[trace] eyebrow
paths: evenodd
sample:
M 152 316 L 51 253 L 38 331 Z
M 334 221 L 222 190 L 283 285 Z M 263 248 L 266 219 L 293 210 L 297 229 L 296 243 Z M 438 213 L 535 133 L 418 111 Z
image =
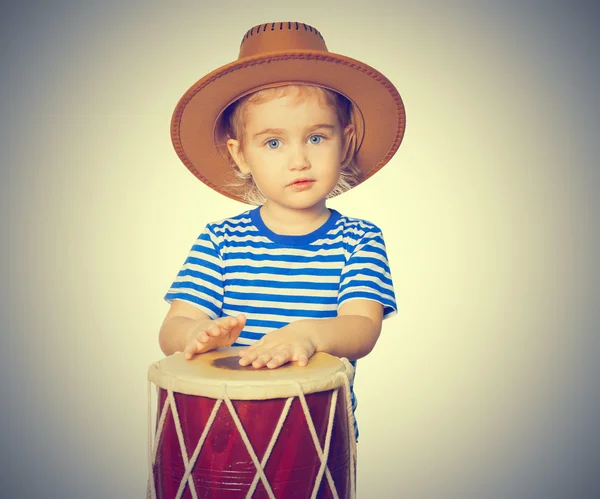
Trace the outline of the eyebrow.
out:
M 267 128 L 257 133 L 252 135 L 253 139 L 263 135 L 281 135 L 285 133 L 285 129 L 275 128 Z M 321 129 L 326 129 L 330 131 L 335 130 L 336 126 L 329 124 L 318 124 L 309 128 L 310 132 Z

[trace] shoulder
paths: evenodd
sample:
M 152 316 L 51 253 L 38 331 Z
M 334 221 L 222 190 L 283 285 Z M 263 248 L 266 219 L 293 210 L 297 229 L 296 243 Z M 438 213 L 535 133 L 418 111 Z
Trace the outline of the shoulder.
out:
M 230 244 L 238 244 L 244 241 L 250 241 L 254 239 L 258 236 L 258 230 L 252 219 L 251 213 L 252 209 L 249 209 L 239 214 L 208 223 L 204 230 L 203 235 L 211 240 L 215 247 L 220 251 Z
M 208 232 L 210 236 L 217 239 L 221 239 L 225 237 L 237 235 L 239 236 L 243 236 L 257 231 L 250 214 L 251 210 L 247 210 L 237 215 L 212 222 L 211 222 L 206 225 L 205 232 Z
M 361 239 L 375 237 L 381 237 L 382 233 L 381 229 L 374 223 L 368 220 L 360 218 L 352 217 L 340 214 L 336 224 L 336 229 L 342 232 L 347 236 L 356 239 Z
M 362 248 L 378 247 L 385 251 L 385 246 L 382 231 L 376 224 L 368 220 L 361 218 L 352 217 L 340 214 L 337 221 L 332 235 L 341 243 L 347 260 L 351 255 L 361 251 Z
M 211 222 L 206 225 L 206 229 L 210 232 L 215 233 L 230 231 L 234 231 L 246 228 L 249 226 L 253 225 L 250 213 L 251 210 L 247 210 L 235 216 L 225 218 Z

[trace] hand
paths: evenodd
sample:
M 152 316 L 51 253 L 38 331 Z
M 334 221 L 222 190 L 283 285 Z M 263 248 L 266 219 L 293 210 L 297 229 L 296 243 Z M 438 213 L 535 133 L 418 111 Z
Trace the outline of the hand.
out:
M 267 334 L 257 342 L 239 352 L 240 357 L 239 364 L 243 366 L 251 365 L 255 368 L 261 368 L 265 366 L 270 369 L 279 367 L 284 364 L 291 361 L 297 362 L 299 366 L 306 366 L 310 357 L 315 353 L 316 349 L 314 343 L 307 333 L 304 333 L 293 328 L 291 324 L 276 331 L 273 331 Z
M 246 323 L 246 318 L 242 313 L 237 316 L 233 316 L 223 317 L 209 321 L 202 320 L 194 327 L 190 331 L 189 336 L 184 351 L 185 360 L 191 359 L 194 355 L 210 351 L 220 347 L 229 346 L 237 340 Z

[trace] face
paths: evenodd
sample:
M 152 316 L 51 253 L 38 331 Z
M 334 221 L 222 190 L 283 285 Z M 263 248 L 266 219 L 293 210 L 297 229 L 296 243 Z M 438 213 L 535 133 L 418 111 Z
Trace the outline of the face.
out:
M 264 205 L 277 206 L 299 210 L 324 207 L 326 197 L 337 184 L 348 138 L 352 131 L 351 125 L 342 130 L 334 109 L 320 102 L 316 95 L 310 95 L 298 100 L 294 94 L 287 94 L 262 103 L 249 104 L 244 118 L 245 132 L 242 149 L 238 140 L 228 140 L 228 149 L 242 173 L 251 173 L 256 184 L 267 200 Z

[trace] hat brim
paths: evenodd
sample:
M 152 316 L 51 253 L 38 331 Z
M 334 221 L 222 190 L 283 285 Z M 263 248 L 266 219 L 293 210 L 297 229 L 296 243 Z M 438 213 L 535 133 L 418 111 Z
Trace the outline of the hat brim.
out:
M 320 86 L 334 90 L 345 96 L 353 103 L 362 119 L 362 123 L 357 123 L 358 135 L 355 164 L 364 172 L 359 184 L 370 177 L 385 165 L 397 151 L 404 136 L 405 124 L 405 110 L 400 95 L 392 83 L 377 70 L 359 61 L 335 53 L 309 50 L 293 50 L 240 59 L 217 69 L 195 83 L 181 98 L 174 111 L 171 123 L 171 137 L 176 152 L 183 163 L 197 178 L 216 191 L 228 197 L 246 203 L 242 194 L 229 187 L 236 179 L 228 160 L 218 151 L 218 118 L 226 107 L 251 91 L 262 87 L 289 84 L 306 84 Z

